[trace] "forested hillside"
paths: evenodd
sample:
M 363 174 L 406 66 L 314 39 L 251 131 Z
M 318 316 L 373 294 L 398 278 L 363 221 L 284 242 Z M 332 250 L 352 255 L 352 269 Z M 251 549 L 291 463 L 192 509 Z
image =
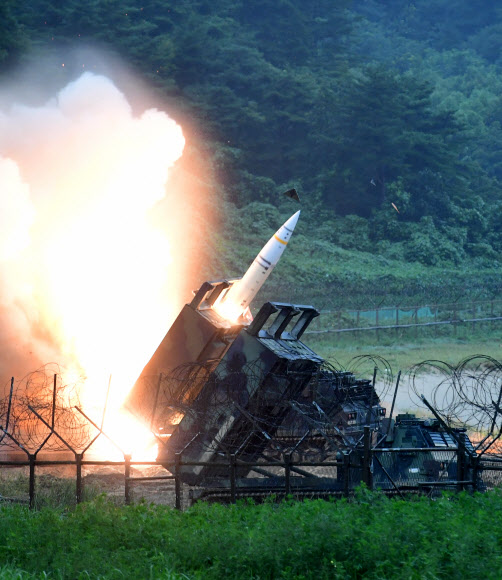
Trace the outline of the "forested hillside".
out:
M 480 5 L 469 0 L 337 0 L 300 1 L 188 0 L 183 2 L 96 0 L 87 3 L 32 0 L 29 4 L 5 0 L 0 7 L 0 67 L 4 79 L 35 54 L 63 55 L 76 48 L 96 45 L 121 56 L 157 93 L 184 128 L 200 138 L 187 155 L 205 157 L 217 195 L 212 202 L 225 228 L 216 229 L 206 253 L 214 258 L 206 270 L 209 276 L 237 275 L 267 237 L 298 207 L 280 193 L 294 186 L 302 198 L 302 217 L 293 245 L 270 282 L 267 293 L 281 292 L 280 299 L 311 299 L 328 294 L 341 306 L 371 297 L 375 302 L 458 299 L 463 293 L 480 298 L 500 293 L 502 253 L 502 55 L 502 9 L 491 3 Z M 64 75 L 76 75 L 79 64 L 68 61 Z

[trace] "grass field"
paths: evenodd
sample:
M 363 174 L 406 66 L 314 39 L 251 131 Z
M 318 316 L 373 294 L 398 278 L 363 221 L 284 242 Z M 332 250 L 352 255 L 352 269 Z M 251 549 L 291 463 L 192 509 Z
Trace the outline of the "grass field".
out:
M 464 358 L 474 355 L 483 355 L 492 357 L 498 360 L 502 360 L 502 338 L 498 332 L 487 336 L 478 335 L 471 337 L 453 338 L 449 337 L 441 338 L 426 337 L 413 340 L 407 337 L 397 340 L 393 337 L 384 337 L 377 343 L 375 337 L 363 336 L 358 340 L 353 337 L 348 338 L 334 334 L 312 335 L 306 335 L 301 339 L 316 352 L 330 362 L 338 361 L 342 366 L 346 366 L 354 357 L 364 355 L 380 356 L 388 361 L 394 372 L 401 370 L 405 372 L 415 365 L 427 360 L 440 360 L 452 365 L 456 364 Z
M 32 512 L 21 506 L 4 506 L 0 510 L 0 578 L 115 579 L 315 579 L 450 579 L 470 578 L 499 579 L 502 575 L 502 529 L 498 523 L 502 510 L 502 494 L 499 489 L 485 494 L 446 496 L 435 501 L 422 498 L 405 501 L 389 498 L 360 489 L 354 500 L 293 502 L 232 505 L 198 504 L 184 512 L 143 504 L 119 508 L 101 498 L 68 511 L 47 508 Z

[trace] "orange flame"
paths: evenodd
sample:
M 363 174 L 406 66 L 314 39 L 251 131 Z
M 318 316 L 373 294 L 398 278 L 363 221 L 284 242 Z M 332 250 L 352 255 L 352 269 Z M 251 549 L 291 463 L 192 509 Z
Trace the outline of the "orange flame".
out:
M 0 308 L 5 330 L 0 338 L 0 345 L 9 343 L 10 355 L 0 360 L 4 373 L 14 372 L 7 364 L 29 365 L 54 359 L 85 374 L 87 378 L 82 396 L 85 409 L 98 418 L 105 398 L 108 375 L 114 374 L 104 430 L 124 443 L 124 433 L 134 433 L 134 443 L 139 443 L 138 427 L 133 428 L 117 410 L 164 334 L 179 302 L 174 290 L 168 290 L 173 242 L 180 237 L 180 218 L 184 212 L 172 203 L 169 223 L 154 225 L 157 210 L 165 198 L 169 169 L 181 155 L 184 145 L 182 129 L 163 112 L 151 109 L 136 117 L 124 96 L 106 77 L 86 73 L 61 90 L 56 98 L 39 107 L 13 106 L 7 115 L 0 114 Z M 145 439 L 151 438 L 146 428 Z

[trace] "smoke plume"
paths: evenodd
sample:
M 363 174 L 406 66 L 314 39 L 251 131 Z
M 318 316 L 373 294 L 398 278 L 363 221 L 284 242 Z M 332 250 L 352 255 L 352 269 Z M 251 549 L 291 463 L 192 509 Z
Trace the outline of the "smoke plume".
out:
M 134 380 L 162 337 L 180 299 L 167 291 L 172 272 L 172 255 L 181 251 L 173 248 L 173 242 L 181 236 L 181 224 L 186 212 L 182 202 L 170 205 L 169 218 L 160 228 L 154 218 L 169 189 L 169 169 L 182 154 L 184 139 L 180 128 L 166 113 L 153 109 L 135 115 L 126 97 L 107 77 L 85 72 L 42 105 L 26 105 L 16 96 L 0 109 L 0 371 L 3 384 L 13 374 L 27 372 L 46 362 L 55 361 L 83 370 L 87 374 L 123 371 L 124 380 Z

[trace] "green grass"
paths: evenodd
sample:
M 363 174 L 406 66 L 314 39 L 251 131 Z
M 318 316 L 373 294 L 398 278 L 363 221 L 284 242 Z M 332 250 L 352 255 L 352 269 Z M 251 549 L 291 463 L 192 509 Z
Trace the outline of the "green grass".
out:
M 360 489 L 354 500 L 289 502 L 255 505 L 244 503 L 233 506 L 199 504 L 182 513 L 162 506 L 141 505 L 118 507 L 101 498 L 68 511 L 47 508 L 32 512 L 21 506 L 0 507 L 0 578 L 114 579 L 133 578 L 276 579 L 360 579 L 449 579 L 472 578 L 495 579 L 502 577 L 502 529 L 499 524 L 502 507 L 502 494 L 499 489 L 482 495 L 461 494 L 432 501 L 427 499 L 394 500 Z
M 313 215 L 311 222 L 300 220 L 287 250 L 255 300 L 254 307 L 268 300 L 312 305 L 320 309 L 373 308 L 398 304 L 407 306 L 493 299 L 500 296 L 501 278 L 500 268 L 488 260 L 466 259 L 460 266 L 449 263 L 433 266 L 400 258 L 392 250 L 385 255 L 373 245 L 366 251 L 344 248 L 334 243 L 327 224 L 319 223 Z M 230 204 L 225 205 L 226 218 L 224 232 L 213 231 L 208 269 L 210 280 L 242 275 L 279 225 L 290 215 L 290 208 L 283 207 L 280 211 L 274 206 L 257 202 L 238 210 Z
M 397 339 L 389 333 L 386 337 L 382 335 L 379 343 L 374 333 L 359 333 L 360 341 L 352 337 L 343 337 L 338 334 L 306 335 L 301 339 L 316 352 L 329 361 L 334 363 L 338 362 L 345 368 L 354 357 L 364 355 L 379 356 L 387 360 L 395 373 L 399 370 L 405 372 L 415 365 L 427 360 L 440 360 L 452 365 L 456 364 L 466 357 L 479 354 L 502 360 L 502 339 L 498 333 L 490 336 L 479 336 L 458 338 L 448 337 L 440 338 L 426 337 L 415 340 L 405 337 Z
M 394 257 L 392 250 L 386 257 L 372 245 L 371 252 L 343 248 L 331 241 L 332 235 L 326 223 L 317 223 L 317 219 L 313 214 L 310 220 L 305 220 L 307 208 L 303 208 L 303 218 L 299 222 L 289 246 L 271 276 L 254 301 L 256 308 L 267 300 L 312 305 L 319 309 L 374 308 L 379 306 L 435 304 L 469 300 L 476 301 L 500 297 L 501 269 L 487 261 L 465 260 L 461 266 L 445 263 L 440 266 L 430 266 Z M 290 215 L 294 208 L 287 204 L 280 209 L 269 204 L 256 202 L 238 210 L 231 204 L 225 204 L 225 229 L 214 231 L 209 242 L 210 263 L 206 266 L 209 280 L 242 275 L 279 225 Z
M 37 473 L 36 480 L 36 484 L 35 507 L 39 509 L 44 507 L 59 508 L 63 509 L 68 507 L 76 505 L 76 482 L 75 478 L 70 478 L 56 477 L 52 475 Z M 0 471 L 0 496 L 6 500 L 28 504 L 29 502 L 29 477 L 26 470 L 20 473 L 18 472 L 11 473 L 7 468 Z M 95 484 L 86 483 L 83 487 L 83 500 L 90 500 L 100 495 L 101 491 Z

